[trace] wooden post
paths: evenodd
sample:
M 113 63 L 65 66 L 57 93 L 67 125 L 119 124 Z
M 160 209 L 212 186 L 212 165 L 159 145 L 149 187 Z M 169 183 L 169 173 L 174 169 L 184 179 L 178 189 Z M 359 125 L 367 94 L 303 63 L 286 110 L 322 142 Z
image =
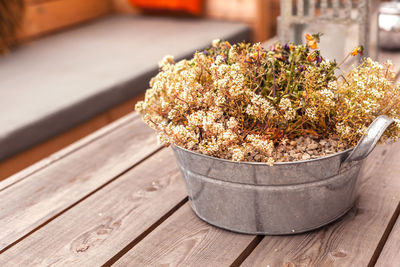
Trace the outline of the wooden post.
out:
M 76 24 L 102 16 L 108 14 L 112 11 L 112 6 L 110 0 L 87 0 L 83 1 L 79 0 L 44 0 L 40 1 L 36 0 L 25 0 L 25 9 L 21 27 L 17 35 L 18 40 L 25 40 L 64 28 Z

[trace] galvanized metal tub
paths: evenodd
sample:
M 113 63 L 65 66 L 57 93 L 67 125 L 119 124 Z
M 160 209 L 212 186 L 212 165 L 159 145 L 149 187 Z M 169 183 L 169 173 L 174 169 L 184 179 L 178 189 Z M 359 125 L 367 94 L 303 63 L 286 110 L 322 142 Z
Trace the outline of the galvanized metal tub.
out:
M 193 210 L 200 218 L 213 225 L 236 232 L 252 234 L 267 234 L 271 235 L 300 233 L 320 227 L 337 219 L 343 215 L 353 206 L 357 193 L 357 183 L 359 171 L 366 156 L 370 153 L 385 130 L 393 121 L 385 116 L 380 116 L 370 126 L 367 135 L 362 138 L 355 148 L 321 158 L 303 161 L 277 163 L 272 166 L 268 166 L 264 163 L 250 162 L 239 163 L 212 157 L 187 150 L 177 146 L 172 146 L 187 187 L 190 203 Z

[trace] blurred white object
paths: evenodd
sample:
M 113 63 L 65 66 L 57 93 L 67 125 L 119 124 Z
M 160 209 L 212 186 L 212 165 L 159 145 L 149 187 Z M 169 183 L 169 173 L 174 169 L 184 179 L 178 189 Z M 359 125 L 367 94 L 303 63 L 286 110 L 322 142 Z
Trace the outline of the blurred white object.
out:
M 379 15 L 378 19 L 379 27 L 379 46 L 383 48 L 392 50 L 396 49 L 400 49 L 400 3 L 396 1 L 394 2 L 389 2 L 381 3 L 379 10 Z
M 324 34 L 321 40 L 320 46 L 323 53 L 327 58 L 340 60 L 355 47 L 361 45 L 364 47 L 363 56 L 369 56 L 376 59 L 377 49 L 376 41 L 377 33 L 377 0 L 304 0 L 281 0 L 281 13 L 278 19 L 278 31 L 279 39 L 283 42 L 291 41 L 297 44 L 304 43 L 304 33 L 315 33 L 320 32 Z

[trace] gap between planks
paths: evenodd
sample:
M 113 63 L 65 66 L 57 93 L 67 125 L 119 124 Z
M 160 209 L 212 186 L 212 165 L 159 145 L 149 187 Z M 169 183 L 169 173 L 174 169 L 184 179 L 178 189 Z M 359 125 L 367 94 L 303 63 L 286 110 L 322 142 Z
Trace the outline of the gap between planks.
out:
M 215 260 L 210 253 L 210 244 L 216 245 L 219 241 L 221 237 L 207 240 L 203 245 L 193 245 L 196 247 L 189 250 L 185 250 L 187 257 L 180 254 L 176 260 L 177 251 L 181 251 L 180 249 L 185 242 L 190 243 L 191 239 L 196 240 L 201 243 L 203 239 L 198 235 L 194 237 L 177 229 L 178 235 L 174 232 L 170 233 L 171 225 L 180 228 L 180 226 L 175 224 L 189 215 L 176 212 L 180 215 L 175 214 L 151 233 L 143 240 L 124 255 L 116 262 L 116 266 L 126 266 L 127 263 L 132 262 L 151 265 L 156 265 L 173 259 L 180 262 L 183 261 L 187 263 L 187 258 L 194 257 L 196 263 L 199 264 L 199 260 L 198 255 L 201 250 L 201 257 Z M 254 236 L 242 243 L 243 249 L 238 253 L 232 256 L 233 263 L 229 266 L 240 266 L 247 258 L 258 246 L 263 240 L 265 236 Z M 365 175 L 374 170 L 384 162 L 384 157 L 380 160 L 376 160 L 373 164 L 366 166 Z M 326 231 L 323 229 L 341 227 L 343 220 L 339 220 L 323 228 L 311 232 L 311 234 L 317 232 Z M 189 233 L 197 233 L 204 223 L 196 222 L 197 225 L 191 226 Z M 208 230 L 213 229 L 219 231 L 213 226 L 203 227 Z M 358 214 L 359 209 L 355 208 L 350 212 Z M 224 231 L 224 235 L 229 235 L 230 231 Z M 271 237 L 284 239 L 287 237 L 284 236 L 280 237 Z M 154 244 L 158 244 L 158 248 L 154 248 Z M 387 154 L 383 150 L 382 155 Z M 195 215 L 191 213 L 192 218 Z M 164 240 L 169 237 L 168 241 Z M 239 234 L 235 239 L 239 237 Z M 175 249 L 169 247 L 175 247 Z M 150 255 L 145 254 L 150 253 Z
M 381 254 L 384 247 L 397 221 L 400 217 L 400 201 L 399 203 L 383 235 L 368 265 L 368 267 L 376 266 L 375 265 L 376 263 Z M 239 267 L 261 242 L 265 236 L 263 235 L 257 235 L 244 251 L 242 252 L 230 266 L 231 267 Z M 336 222 L 331 223 L 332 224 Z
M 123 175 L 142 163 L 143 162 L 164 148 L 160 147 L 133 165 L 102 185 L 93 191 L 92 191 L 71 205 L 62 210 L 54 215 L 44 222 L 12 243 L 7 246 L 1 250 L 0 249 L 0 254 L 7 250 L 27 237 L 41 228 L 49 223 L 62 214 L 66 212 L 94 194 L 113 182 Z
M 136 238 L 133 240 L 119 252 L 104 264 L 101 266 L 106 267 L 110 266 L 113 264 L 117 261 L 123 256 L 131 249 L 141 241 L 155 229 L 180 208 L 186 203 L 188 202 L 188 197 L 186 197 L 176 205 L 168 212 L 153 224 L 141 234 Z
M 0 192 L 8 188 L 25 179 L 31 175 L 36 173 L 52 164 L 81 149 L 92 143 L 97 140 L 102 138 L 111 132 L 127 124 L 127 123 L 135 121 L 139 119 L 139 115 L 132 113 L 116 121 L 85 137 L 77 141 L 69 146 L 58 151 L 46 158 L 19 172 L 0 182 Z
M 241 234 L 226 230 L 211 225 L 198 217 L 193 211 L 189 204 L 190 203 L 186 203 L 140 242 L 116 262 L 112 266 L 119 267 L 129 266 L 133 264 L 139 266 L 229 266 L 238 258 L 245 256 L 256 246 L 260 238 L 254 235 L 246 234 Z M 241 258 L 235 262 L 240 263 Z
M 175 209 L 187 202 L 187 194 L 181 174 L 176 164 L 170 164 L 172 150 L 162 149 L 162 150 L 109 185 L 63 214 L 5 252 L 0 259 L 0 263 L 8 263 L 4 266 L 47 265 L 56 265 L 63 266 L 67 263 L 83 264 L 87 266 L 100 266 L 115 256 L 135 239 L 156 225 L 160 218 L 168 219 L 164 214 L 173 214 Z
M 365 164 L 360 183 L 359 200 L 351 211 L 339 220 L 320 229 L 302 234 L 290 236 L 265 236 L 262 241 L 245 260 L 242 266 L 290 265 L 294 265 L 341 266 L 367 266 L 373 264 L 373 259 L 380 250 L 380 242 L 386 242 L 386 236 L 391 229 L 393 221 L 397 218 L 399 206 L 398 197 L 399 183 L 396 175 L 399 169 L 396 161 L 400 156 L 399 150 L 400 142 L 392 145 L 379 146 L 371 155 Z
M 263 239 L 266 236 L 262 235 L 258 235 L 254 237 L 254 238 L 249 244 L 246 248 L 235 260 L 230 266 L 231 267 L 236 267 L 240 266 L 253 251 Z
M 368 267 L 370 267 L 375 266 L 389 237 L 392 232 L 397 220 L 399 220 L 400 208 L 400 201 L 390 221 L 389 222 L 384 234 L 378 244 L 377 248 L 374 253 L 368 265 Z

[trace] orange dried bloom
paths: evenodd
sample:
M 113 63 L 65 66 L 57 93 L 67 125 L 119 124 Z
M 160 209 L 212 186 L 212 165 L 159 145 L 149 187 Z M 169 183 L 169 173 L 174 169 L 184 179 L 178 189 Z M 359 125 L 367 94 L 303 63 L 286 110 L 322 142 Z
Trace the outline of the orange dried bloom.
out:
M 317 58 L 317 57 L 316 53 L 312 53 L 308 55 L 306 59 L 307 59 L 308 62 L 312 62 L 316 60 Z
M 231 44 L 227 41 L 225 41 L 224 44 L 227 48 L 231 48 Z
M 311 35 L 307 33 L 305 35 L 306 40 L 309 41 L 314 39 L 315 38 Z
M 311 35 L 307 33 L 305 34 L 306 42 L 307 46 L 312 49 L 316 49 L 318 48 L 317 44 L 319 41 L 319 36 L 318 34 L 314 35 Z
M 359 54 L 362 54 L 363 50 L 363 47 L 361 46 L 356 47 L 352 52 L 351 50 L 350 54 L 353 56 L 355 56 Z

